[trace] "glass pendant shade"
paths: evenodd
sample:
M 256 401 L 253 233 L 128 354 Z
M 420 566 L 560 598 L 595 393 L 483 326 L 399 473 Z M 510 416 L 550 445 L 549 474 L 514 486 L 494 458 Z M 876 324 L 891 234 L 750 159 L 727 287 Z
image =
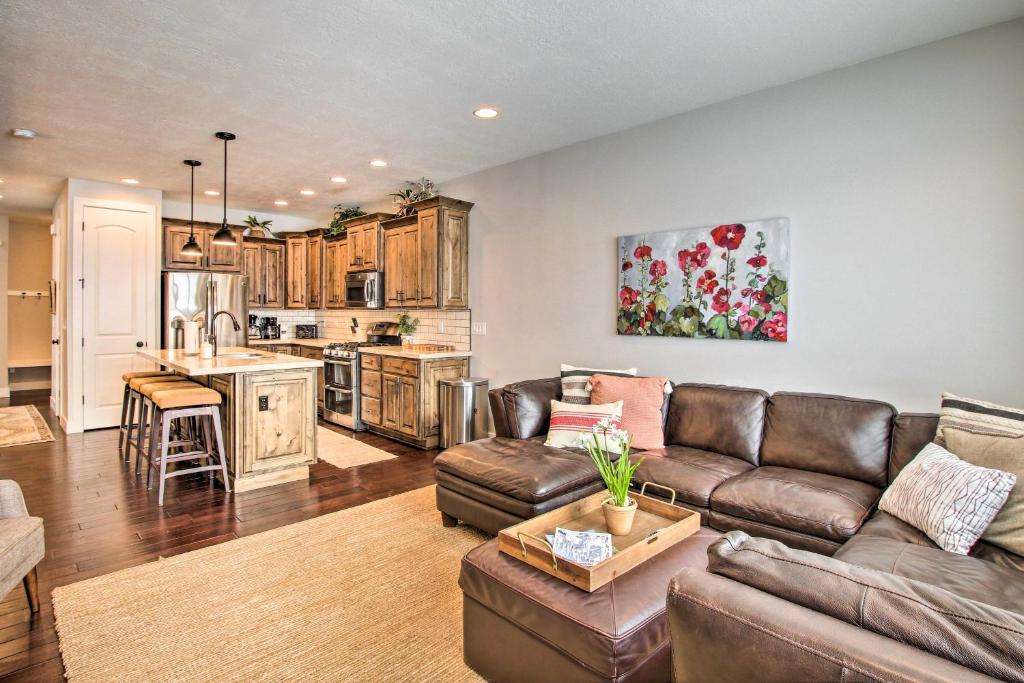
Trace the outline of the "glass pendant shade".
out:
M 191 167 L 190 209 L 190 231 L 188 239 L 181 249 L 181 255 L 191 257 L 203 257 L 203 252 L 195 237 L 194 226 L 194 173 L 195 167 L 201 165 L 201 162 L 196 160 L 186 160 L 182 162 Z

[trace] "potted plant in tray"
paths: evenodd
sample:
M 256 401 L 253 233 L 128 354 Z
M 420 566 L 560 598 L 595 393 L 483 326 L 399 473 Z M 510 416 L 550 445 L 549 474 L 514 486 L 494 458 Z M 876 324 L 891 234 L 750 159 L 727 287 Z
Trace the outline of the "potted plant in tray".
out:
M 401 336 L 403 349 L 412 347 L 412 336 L 415 332 L 420 322 L 418 318 L 414 318 L 408 313 L 403 313 L 398 316 L 397 320 L 399 335 Z
M 632 477 L 643 458 L 634 463 L 629 458 L 632 436 L 617 427 L 613 418 L 607 417 L 598 422 L 593 428 L 591 434 L 580 436 L 580 445 L 588 451 L 611 495 L 602 505 L 606 524 L 610 533 L 619 536 L 628 534 L 632 527 L 637 505 L 636 501 L 629 496 Z M 612 461 L 611 455 L 614 450 L 622 451 L 617 460 Z

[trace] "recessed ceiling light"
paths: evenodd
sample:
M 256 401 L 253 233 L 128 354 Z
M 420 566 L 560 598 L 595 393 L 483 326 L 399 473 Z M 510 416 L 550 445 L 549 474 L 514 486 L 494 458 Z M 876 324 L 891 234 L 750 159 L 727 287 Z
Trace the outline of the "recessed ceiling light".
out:
M 275 202 L 274 200 L 274 205 L 279 206 L 287 206 L 288 202 L 284 200 L 276 200 Z
M 491 107 L 483 107 L 478 109 L 473 112 L 476 117 L 484 119 L 490 119 L 498 117 L 498 111 Z
M 3 199 L 4 198 L 3 195 L 0 195 L 0 199 Z
M 121 182 L 126 184 L 135 185 L 139 184 L 139 180 L 132 178 L 123 178 L 122 177 Z
M 3 184 L 4 182 L 4 181 L 1 177 L 0 179 L 0 184 Z
M 308 189 L 302 189 L 304 190 L 300 190 L 300 194 L 306 196 L 311 196 L 315 194 L 314 190 Z
M 376 167 L 386 167 L 388 163 L 384 160 L 380 159 L 374 159 L 369 162 L 370 165 Z
M 203 193 L 208 196 L 220 196 L 220 192 L 215 190 L 207 190 Z
M 31 139 L 35 138 L 37 134 L 35 130 L 24 128 L 15 128 L 11 130 L 11 134 L 15 137 L 26 139 Z
M 335 183 L 345 183 L 347 182 L 347 178 L 343 176 L 335 176 L 330 178 L 331 181 Z

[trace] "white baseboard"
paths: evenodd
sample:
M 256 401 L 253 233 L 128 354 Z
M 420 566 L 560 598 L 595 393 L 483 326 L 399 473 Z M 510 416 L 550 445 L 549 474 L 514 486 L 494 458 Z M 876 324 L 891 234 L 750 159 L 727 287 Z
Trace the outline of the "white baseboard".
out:
M 0 388 L 0 398 L 9 398 L 10 396 L 10 388 L 8 387 L 2 387 L 4 388 Z
M 49 402 L 50 408 L 54 415 L 59 417 L 59 413 L 56 396 L 51 394 Z
M 48 389 L 52 388 L 49 380 L 40 380 L 38 381 L 12 382 L 10 385 L 10 391 L 14 392 L 19 391 L 24 391 Z

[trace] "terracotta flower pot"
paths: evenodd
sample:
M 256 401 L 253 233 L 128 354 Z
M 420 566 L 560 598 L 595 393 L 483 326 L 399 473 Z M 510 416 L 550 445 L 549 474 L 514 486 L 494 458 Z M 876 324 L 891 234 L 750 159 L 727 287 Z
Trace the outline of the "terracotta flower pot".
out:
M 629 534 L 631 530 L 637 508 L 637 504 L 635 500 L 629 498 L 627 506 L 615 506 L 610 499 L 602 504 L 605 520 L 609 532 L 613 535 L 620 536 Z

